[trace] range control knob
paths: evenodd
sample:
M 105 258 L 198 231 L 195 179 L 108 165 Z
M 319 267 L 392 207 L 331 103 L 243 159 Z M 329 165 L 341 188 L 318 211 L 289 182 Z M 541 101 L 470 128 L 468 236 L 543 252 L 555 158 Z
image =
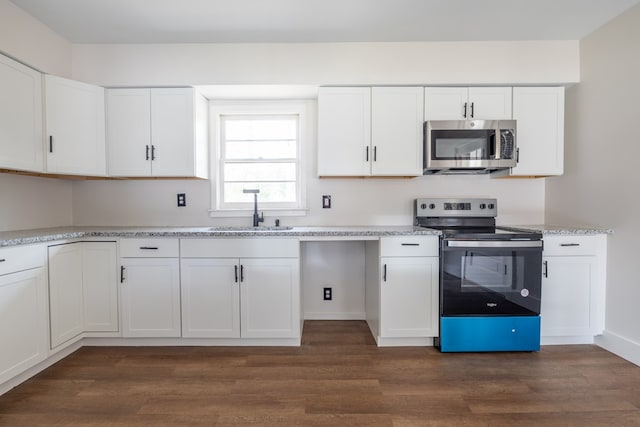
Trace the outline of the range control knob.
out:
M 436 205 L 432 203 L 430 204 L 429 205 L 429 209 L 435 209 Z
M 489 209 L 494 209 L 495 207 L 496 206 L 492 203 L 491 202 L 488 206 Z
M 427 205 L 424 203 L 420 205 L 420 208 L 424 210 L 425 209 L 427 208 Z
M 485 209 L 486 207 L 487 206 L 483 203 L 482 202 L 479 206 L 480 209 Z

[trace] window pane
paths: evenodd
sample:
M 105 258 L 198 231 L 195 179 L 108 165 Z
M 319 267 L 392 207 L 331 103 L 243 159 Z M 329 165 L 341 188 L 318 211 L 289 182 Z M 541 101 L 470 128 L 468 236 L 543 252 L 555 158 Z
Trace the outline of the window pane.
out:
M 226 163 L 224 173 L 224 182 L 235 181 L 251 182 L 260 181 L 296 181 L 296 164 L 291 163 Z
M 297 119 L 274 118 L 268 119 L 241 119 L 227 118 L 225 121 L 225 140 L 268 140 L 297 139 Z
M 227 141 L 225 151 L 225 157 L 228 159 L 295 159 L 297 155 L 296 140 L 274 140 L 272 141 Z
M 261 203 L 277 202 L 282 203 L 291 203 L 296 202 L 296 182 L 274 183 L 267 182 L 259 183 L 224 183 L 224 203 L 253 203 L 253 194 L 247 194 L 243 193 L 243 189 L 259 189 L 258 200 L 258 204 L 259 208 Z

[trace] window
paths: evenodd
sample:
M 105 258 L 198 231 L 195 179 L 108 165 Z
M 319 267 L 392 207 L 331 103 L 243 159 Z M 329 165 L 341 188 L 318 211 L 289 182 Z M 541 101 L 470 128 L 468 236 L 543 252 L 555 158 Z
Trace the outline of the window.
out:
M 253 195 L 242 191 L 258 189 L 259 210 L 275 211 L 279 214 L 289 214 L 305 209 L 302 154 L 306 135 L 306 104 L 302 102 L 256 102 L 246 104 L 212 103 L 211 113 L 216 145 L 212 162 L 212 216 L 240 216 L 253 209 Z

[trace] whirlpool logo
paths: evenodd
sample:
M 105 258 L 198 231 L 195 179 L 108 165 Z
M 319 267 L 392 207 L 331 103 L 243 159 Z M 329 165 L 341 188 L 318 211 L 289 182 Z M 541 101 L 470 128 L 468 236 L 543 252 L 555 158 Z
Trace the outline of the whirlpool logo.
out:
M 498 304 L 496 303 L 487 303 L 486 305 L 491 308 L 493 308 L 497 307 Z

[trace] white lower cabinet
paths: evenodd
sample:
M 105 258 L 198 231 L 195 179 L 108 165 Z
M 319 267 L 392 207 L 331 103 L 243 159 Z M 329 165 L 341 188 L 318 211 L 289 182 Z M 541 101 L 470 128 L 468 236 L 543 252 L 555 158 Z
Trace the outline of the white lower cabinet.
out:
M 299 266 L 299 242 L 294 239 L 181 239 L 182 337 L 215 338 L 300 338 L 300 289 Z
M 1 344 L 0 357 L 0 385 L 47 358 L 48 342 L 46 309 L 46 282 L 44 264 L 44 248 L 36 248 L 41 255 L 35 265 L 27 265 L 28 269 L 19 271 L 0 271 L 0 340 Z M 14 252 L 14 248 L 0 249 L 0 258 L 2 264 L 8 264 L 12 262 L 14 257 L 22 257 L 21 250 L 28 247 L 22 247 Z
M 596 235 L 594 236 L 558 236 L 544 237 L 542 292 L 541 311 L 541 337 L 591 337 L 601 334 L 604 329 L 605 285 L 606 245 L 606 235 Z
M 383 270 L 381 288 L 380 329 L 380 335 L 384 337 L 438 337 L 438 283 L 439 261 L 438 257 L 382 257 L 381 262 Z
M 379 248 L 373 244 L 367 245 L 366 311 L 368 323 L 378 345 L 425 345 L 425 340 L 439 336 L 438 310 L 439 302 L 438 296 L 439 288 L 439 236 L 396 236 L 380 238 Z M 399 339 L 408 339 L 408 341 L 396 341 Z
M 116 259 L 116 242 L 72 242 L 49 246 L 48 251 L 49 275 L 49 291 L 51 348 L 55 348 L 84 332 L 118 332 L 118 305 Z
M 122 274 L 121 280 L 123 337 L 181 337 L 179 263 L 177 258 L 128 258 L 121 260 Z
M 182 337 L 240 338 L 240 318 L 239 263 L 238 259 L 182 259 L 181 264 L 182 324 Z
M 50 314 L 51 348 L 54 348 L 84 332 L 83 284 L 82 267 L 82 245 L 78 242 L 48 247 L 49 273 L 49 294 Z
M 120 239 L 120 272 L 122 315 L 122 331 L 124 337 L 181 337 L 179 248 L 178 239 L 147 238 L 149 239 Z
M 84 332 L 115 332 L 119 330 L 118 311 L 117 266 L 116 242 L 83 242 L 83 261 L 82 266 L 83 280 Z

